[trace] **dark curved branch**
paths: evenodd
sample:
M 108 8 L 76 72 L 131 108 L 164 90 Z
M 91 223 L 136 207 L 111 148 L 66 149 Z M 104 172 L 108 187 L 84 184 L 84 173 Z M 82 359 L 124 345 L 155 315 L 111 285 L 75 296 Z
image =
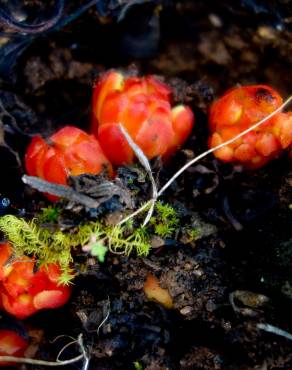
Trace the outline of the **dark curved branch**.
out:
M 4 24 L 13 30 L 19 32 L 29 34 L 33 34 L 42 32 L 47 30 L 53 27 L 57 24 L 61 17 L 63 13 L 65 0 L 57 0 L 55 9 L 55 13 L 50 19 L 34 24 L 29 24 L 17 20 L 7 11 L 0 7 L 0 23 Z

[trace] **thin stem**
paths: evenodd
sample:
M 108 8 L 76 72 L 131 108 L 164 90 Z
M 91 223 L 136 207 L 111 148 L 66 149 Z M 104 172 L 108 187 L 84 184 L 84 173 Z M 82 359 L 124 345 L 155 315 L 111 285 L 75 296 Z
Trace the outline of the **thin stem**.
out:
M 65 346 L 65 348 L 74 343 L 78 344 L 82 353 L 79 355 L 71 359 L 60 361 L 57 357 L 56 361 L 49 361 L 27 358 L 23 357 L 7 356 L 0 356 L 0 363 L 3 362 L 21 363 L 24 364 L 38 365 L 52 367 L 56 367 L 63 366 L 78 362 L 79 361 L 84 360 L 83 366 L 83 370 L 87 370 L 88 369 L 89 359 L 84 347 L 82 338 L 82 334 L 78 335 L 78 339 L 73 342 L 72 342 Z M 58 358 L 60 354 L 61 353 L 59 353 Z
M 283 104 L 270 114 L 265 117 L 261 120 L 247 129 L 243 131 L 239 134 L 228 140 L 206 151 L 188 162 L 174 174 L 158 192 L 155 200 L 152 199 L 150 200 L 134 212 L 129 215 L 119 222 L 118 225 L 120 225 L 131 219 L 146 209 L 149 205 L 153 204 L 153 201 L 156 201 L 158 197 L 162 195 L 169 186 L 188 168 L 201 159 L 221 148 L 232 143 L 243 136 L 252 131 L 274 116 L 290 103 L 292 99 L 291 95 Z
M 63 338 L 69 338 L 76 341 L 77 340 L 73 337 L 69 335 L 60 335 L 56 337 L 52 340 L 50 341 L 49 342 L 53 344 L 54 343 L 60 339 Z
M 150 179 L 150 180 L 152 187 L 152 194 L 151 205 L 146 216 L 142 226 L 146 226 L 153 214 L 156 200 L 157 200 L 158 192 L 157 186 L 154 178 L 150 164 L 148 159 L 141 148 L 136 144 L 126 129 L 122 124 L 119 124 L 120 130 L 121 130 L 129 145 L 131 147 L 142 166 L 144 167 Z
M 122 225 L 123 224 L 134 217 L 142 212 L 146 209 L 148 208 L 151 203 L 151 200 L 150 200 L 145 203 L 145 204 L 135 211 L 127 216 L 118 223 L 118 225 Z
M 188 168 L 201 159 L 221 148 L 232 143 L 243 136 L 252 131 L 274 116 L 276 114 L 279 112 L 291 102 L 292 98 L 292 96 L 290 96 L 282 105 L 270 114 L 262 119 L 262 120 L 253 125 L 232 138 L 206 151 L 185 164 L 180 170 L 176 172 L 158 192 L 158 196 L 162 195 L 163 193 L 172 183 L 174 181 Z
M 154 198 L 154 195 L 153 198 L 149 201 L 150 205 L 149 209 L 142 225 L 142 227 L 145 227 L 147 225 L 151 218 L 153 214 L 155 206 L 158 196 L 158 194 L 156 194 Z
M 258 329 L 263 330 L 270 333 L 281 336 L 289 340 L 292 340 L 292 334 L 284 330 L 270 324 L 264 323 L 258 323 L 256 326 Z
M 97 329 L 97 335 L 99 335 L 99 332 L 102 327 L 106 322 L 108 319 L 110 315 L 110 300 L 108 295 L 107 306 L 108 308 L 105 316 L 101 323 L 99 325 Z
M 79 361 L 83 359 L 85 355 L 81 354 L 80 355 L 75 357 L 71 359 L 58 362 L 52 361 L 48 361 L 33 359 L 21 357 L 7 356 L 0 356 L 0 362 L 8 362 L 19 363 L 35 365 L 40 365 L 52 367 L 63 366 L 71 364 Z
M 56 362 L 60 362 L 63 360 L 60 360 L 60 357 L 65 350 L 69 347 L 74 344 L 78 344 L 77 340 L 75 338 L 74 340 L 66 344 L 59 352 L 56 358 Z

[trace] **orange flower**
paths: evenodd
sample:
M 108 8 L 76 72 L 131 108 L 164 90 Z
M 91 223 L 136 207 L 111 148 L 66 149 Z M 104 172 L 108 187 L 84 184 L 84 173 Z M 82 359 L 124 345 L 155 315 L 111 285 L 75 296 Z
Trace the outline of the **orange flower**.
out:
M 51 136 L 47 143 L 41 136 L 35 136 L 27 149 L 25 159 L 25 163 L 28 174 L 32 176 L 37 176 L 50 182 L 61 184 L 66 184 L 68 175 L 76 176 L 85 173 L 96 174 L 101 173 L 104 169 L 112 173 L 111 165 L 105 156 L 98 142 L 94 137 L 75 127 L 71 126 L 66 126 Z M 58 198 L 53 196 L 48 196 L 49 199 L 55 200 Z
M 134 158 L 133 152 L 119 128 L 119 124 L 123 125 L 136 143 L 143 151 L 146 156 L 150 159 L 156 156 L 161 156 L 165 159 L 179 148 L 185 141 L 191 132 L 194 121 L 194 116 L 190 108 L 182 105 L 171 108 L 171 88 L 151 76 L 143 77 L 126 77 L 118 72 L 110 71 L 99 80 L 95 88 L 93 96 L 93 117 L 91 130 L 98 139 L 102 148 L 112 164 L 117 166 L 132 163 Z
M 212 148 L 234 137 L 261 120 L 281 106 L 282 102 L 282 98 L 276 91 L 269 87 L 264 85 L 258 85 L 254 86 L 246 86 L 232 89 L 228 91 L 211 106 L 209 117 L 209 125 L 210 129 L 209 146 Z M 214 153 L 217 158 L 226 162 L 235 162 L 243 164 L 246 168 L 259 168 L 279 155 L 292 141 L 292 118 L 291 113 L 278 113 L 254 130 L 245 135 L 234 142 L 221 148 Z
M 0 300 L 2 304 L 2 308 L 9 313 L 21 319 L 28 317 L 41 309 L 56 308 L 65 304 L 69 299 L 71 291 L 70 287 L 58 284 L 58 280 L 61 274 L 60 267 L 56 264 L 49 264 L 46 266 L 42 266 L 35 272 L 35 260 L 25 256 L 9 263 L 13 250 L 11 246 L 7 243 L 0 243 Z

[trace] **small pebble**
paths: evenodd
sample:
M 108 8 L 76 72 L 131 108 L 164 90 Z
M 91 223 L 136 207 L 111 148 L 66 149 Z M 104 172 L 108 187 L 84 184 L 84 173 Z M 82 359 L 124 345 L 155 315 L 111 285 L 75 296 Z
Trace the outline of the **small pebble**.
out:
M 277 36 L 275 30 L 271 27 L 266 26 L 262 26 L 258 28 L 258 32 L 259 36 L 263 38 L 268 40 L 272 40 L 276 39 Z
M 217 15 L 213 13 L 212 13 L 208 15 L 208 18 L 210 22 L 212 25 L 213 26 L 217 28 L 221 28 L 223 24 L 221 18 Z
M 187 315 L 191 313 L 193 309 L 192 308 L 191 306 L 187 306 L 183 307 L 180 311 L 181 314 L 183 315 Z

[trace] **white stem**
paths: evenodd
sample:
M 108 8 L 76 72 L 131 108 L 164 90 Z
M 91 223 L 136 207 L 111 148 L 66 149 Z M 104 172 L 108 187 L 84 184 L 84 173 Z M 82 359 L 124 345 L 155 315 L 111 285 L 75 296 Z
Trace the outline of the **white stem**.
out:
M 262 120 L 253 125 L 232 138 L 206 151 L 193 159 L 187 163 L 169 179 L 165 185 L 159 190 L 158 195 L 159 196 L 169 187 L 174 180 L 178 177 L 188 168 L 201 159 L 219 149 L 223 148 L 223 147 L 232 143 L 243 136 L 252 131 L 258 127 L 271 118 L 289 104 L 292 99 L 291 95 L 282 105 L 270 114 L 262 119 Z
M 118 223 L 118 225 L 122 225 L 123 224 L 134 217 L 142 212 L 151 204 L 151 200 L 150 200 L 145 203 L 145 204 L 135 211 L 127 216 Z
M 6 356 L 0 356 L 0 362 L 7 362 L 18 363 L 35 365 L 39 365 L 52 367 L 63 366 L 77 362 L 83 359 L 85 355 L 81 354 L 80 355 L 71 359 L 58 362 L 40 360 L 27 358 L 22 357 Z
M 150 179 L 152 187 L 152 199 L 150 200 L 151 204 L 147 214 L 143 223 L 143 227 L 147 225 L 147 224 L 150 220 L 154 211 L 156 200 L 158 196 L 158 191 L 156 183 L 152 173 L 152 170 L 148 159 L 142 150 L 134 141 L 130 135 L 122 124 L 119 124 L 120 129 L 122 132 L 128 143 L 134 152 L 136 156 L 141 164 L 145 169 Z
M 275 326 L 265 323 L 259 323 L 255 326 L 257 326 L 257 328 L 265 331 L 271 333 L 284 337 L 289 340 L 292 340 L 292 334 L 291 334 L 288 332 Z
M 162 195 L 169 186 L 188 168 L 201 159 L 221 148 L 232 143 L 243 136 L 252 131 L 274 116 L 290 103 L 292 99 L 291 95 L 283 104 L 270 114 L 265 117 L 261 120 L 247 129 L 243 131 L 239 134 L 228 140 L 202 153 L 187 163 L 171 177 L 163 187 L 158 191 L 157 196 L 154 201 L 156 201 L 158 197 Z M 142 206 L 137 210 L 119 222 L 119 226 L 120 225 L 139 214 L 153 202 L 154 197 L 153 199 L 149 201 Z
M 84 347 L 82 338 L 82 334 L 80 334 L 77 340 L 75 340 L 64 347 L 66 348 L 74 343 L 78 344 L 82 353 L 82 354 L 79 355 L 71 359 L 65 360 L 60 361 L 57 357 L 56 361 L 49 361 L 27 358 L 23 357 L 7 356 L 0 356 L 0 363 L 3 362 L 19 363 L 26 364 L 45 366 L 52 367 L 56 367 L 68 365 L 83 360 L 83 370 L 87 370 L 88 368 L 89 359 Z

